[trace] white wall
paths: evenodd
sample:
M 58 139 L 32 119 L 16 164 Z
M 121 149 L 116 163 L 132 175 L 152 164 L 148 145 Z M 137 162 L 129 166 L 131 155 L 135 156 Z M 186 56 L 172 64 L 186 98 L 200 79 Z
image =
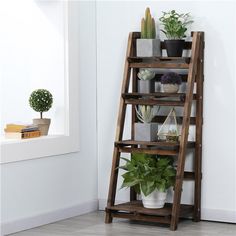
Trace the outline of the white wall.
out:
M 97 208 L 97 162 L 96 129 L 96 55 L 95 2 L 74 2 L 70 2 L 69 27 L 71 42 L 70 47 L 77 51 L 78 55 L 78 61 L 72 63 L 78 67 L 79 74 L 75 79 L 79 79 L 79 87 L 77 90 L 79 97 L 78 105 L 80 118 L 79 122 L 80 150 L 78 153 L 69 154 L 7 164 L 1 165 L 1 215 L 3 226 L 3 231 L 7 233 L 55 221 L 64 218 L 96 210 Z
M 97 69 L 98 91 L 98 173 L 99 180 L 98 185 L 99 192 L 98 196 L 100 203 L 100 209 L 104 209 L 105 201 L 107 197 L 112 157 L 113 144 L 115 133 L 116 122 L 120 92 L 128 33 L 131 31 L 140 31 L 139 23 L 146 7 L 149 5 L 156 20 L 161 16 L 161 12 L 174 9 L 181 12 L 190 12 L 195 20 L 191 30 L 205 31 L 205 39 L 206 43 L 205 56 L 204 117 L 203 150 L 203 170 L 202 193 L 202 219 L 236 222 L 236 174 L 235 125 L 235 101 L 236 88 L 235 77 L 235 44 L 236 36 L 235 23 L 236 3 L 224 1 L 218 2 L 214 1 L 109 1 L 98 1 L 97 6 Z M 192 202 L 191 184 L 188 184 L 187 189 L 184 193 L 183 198 L 185 202 Z M 117 200 L 127 200 L 128 196 L 128 192 L 118 190 Z M 120 180 L 117 186 L 121 186 Z

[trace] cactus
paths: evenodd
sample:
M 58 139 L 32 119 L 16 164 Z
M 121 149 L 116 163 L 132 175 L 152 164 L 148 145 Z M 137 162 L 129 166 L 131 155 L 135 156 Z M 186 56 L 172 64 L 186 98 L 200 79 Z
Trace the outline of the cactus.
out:
M 156 37 L 156 33 L 155 22 L 154 17 L 153 19 L 150 12 L 150 8 L 148 7 L 147 6 L 145 13 L 145 18 L 142 18 L 141 23 L 141 38 L 146 39 L 155 39 Z

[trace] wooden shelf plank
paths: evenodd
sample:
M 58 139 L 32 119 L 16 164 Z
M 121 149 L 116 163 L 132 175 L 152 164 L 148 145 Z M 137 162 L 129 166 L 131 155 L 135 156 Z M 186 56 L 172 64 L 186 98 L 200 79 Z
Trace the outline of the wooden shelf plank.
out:
M 158 149 L 142 148 L 126 147 L 118 147 L 118 151 L 124 153 L 142 153 L 154 155 L 164 155 L 175 156 L 179 154 L 178 150 L 166 150 Z
M 189 64 L 185 63 L 177 63 L 161 62 L 155 62 L 149 63 L 145 62 L 147 63 L 141 62 L 135 62 L 133 63 L 129 63 L 129 67 L 134 68 L 157 68 L 174 69 L 187 69 L 189 68 Z
M 157 141 L 151 142 L 143 141 L 127 140 L 123 140 L 121 141 L 115 142 L 115 145 L 120 147 L 125 146 L 137 145 L 152 146 L 169 147 L 179 147 L 179 142 L 173 142 Z M 193 141 L 189 141 L 187 145 L 188 148 L 195 148 L 195 142 Z
M 147 99 L 143 98 L 137 99 L 131 98 L 129 99 L 125 99 L 125 104 L 140 105 L 152 105 L 169 106 L 179 106 L 183 107 L 185 103 L 182 101 L 172 101 L 152 99 Z
M 133 201 L 115 205 L 110 207 L 107 207 L 108 210 L 125 212 L 137 214 L 140 214 L 154 216 L 158 216 L 171 217 L 172 209 L 172 204 L 170 203 L 166 203 L 164 207 L 165 208 L 155 209 L 151 209 L 143 207 L 142 201 L 138 200 L 139 201 Z M 180 209 L 180 216 L 182 217 L 190 214 L 193 213 L 193 205 L 181 204 Z
M 153 62 L 163 62 L 180 63 L 184 63 L 189 64 L 190 62 L 190 57 L 129 57 L 127 58 L 128 62 L 132 63 L 139 62 L 147 62 L 148 59 L 148 63 Z

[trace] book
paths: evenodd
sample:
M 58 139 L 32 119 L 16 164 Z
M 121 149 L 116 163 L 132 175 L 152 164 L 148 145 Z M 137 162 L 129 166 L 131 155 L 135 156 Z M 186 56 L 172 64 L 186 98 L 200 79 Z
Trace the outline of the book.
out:
M 36 131 L 20 132 L 5 132 L 5 138 L 10 139 L 23 139 L 34 138 L 39 137 L 41 136 L 41 132 L 38 130 Z
M 28 125 L 11 124 L 7 124 L 5 129 L 3 130 L 6 132 L 23 132 L 32 131 L 36 131 L 38 130 L 38 126 L 32 124 Z

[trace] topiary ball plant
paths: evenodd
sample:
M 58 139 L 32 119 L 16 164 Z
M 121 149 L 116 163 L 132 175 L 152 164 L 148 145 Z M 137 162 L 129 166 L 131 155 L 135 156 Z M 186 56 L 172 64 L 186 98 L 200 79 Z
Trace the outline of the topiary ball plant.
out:
M 43 112 L 45 112 L 49 110 L 52 106 L 53 101 L 53 97 L 51 93 L 48 90 L 44 89 L 37 89 L 32 92 L 29 99 L 29 103 L 32 109 L 33 108 L 36 112 L 40 112 L 40 117 L 42 120 L 43 116 Z

